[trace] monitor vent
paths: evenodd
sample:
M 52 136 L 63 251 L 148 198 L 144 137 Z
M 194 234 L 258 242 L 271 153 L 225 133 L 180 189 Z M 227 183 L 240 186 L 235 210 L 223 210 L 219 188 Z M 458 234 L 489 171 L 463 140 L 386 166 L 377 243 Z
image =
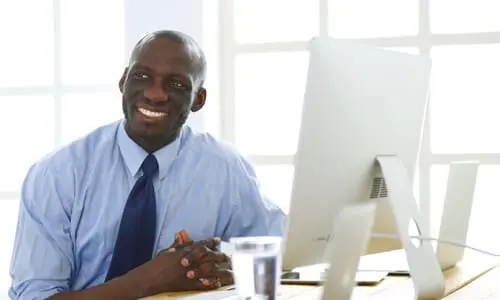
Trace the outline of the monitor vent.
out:
M 373 182 L 370 195 L 370 199 L 383 198 L 388 197 L 388 192 L 387 187 L 385 181 L 383 177 L 375 177 L 373 181 Z

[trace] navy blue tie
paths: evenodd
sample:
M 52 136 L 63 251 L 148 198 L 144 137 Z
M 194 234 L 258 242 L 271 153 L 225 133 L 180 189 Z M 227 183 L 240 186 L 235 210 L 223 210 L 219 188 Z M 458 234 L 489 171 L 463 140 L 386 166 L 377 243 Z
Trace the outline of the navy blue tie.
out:
M 149 154 L 142 164 L 141 168 L 143 172 L 143 176 L 139 178 L 131 191 L 125 207 L 123 213 L 111 263 L 107 274 L 106 281 L 123 275 L 133 269 L 148 261 L 152 258 L 156 232 L 156 206 L 155 193 L 153 183 L 153 178 L 158 170 L 158 163 L 154 155 Z

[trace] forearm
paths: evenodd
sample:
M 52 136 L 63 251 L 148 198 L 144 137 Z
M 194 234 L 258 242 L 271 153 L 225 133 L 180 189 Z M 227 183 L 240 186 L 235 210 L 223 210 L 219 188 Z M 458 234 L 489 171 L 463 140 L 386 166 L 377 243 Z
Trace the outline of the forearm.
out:
M 99 300 L 135 300 L 152 295 L 151 294 L 150 289 L 143 281 L 140 276 L 136 276 L 135 272 L 131 272 L 123 276 L 114 279 L 101 285 L 80 291 L 70 292 L 64 292 L 51 297 L 50 300 L 84 300 L 88 299 Z

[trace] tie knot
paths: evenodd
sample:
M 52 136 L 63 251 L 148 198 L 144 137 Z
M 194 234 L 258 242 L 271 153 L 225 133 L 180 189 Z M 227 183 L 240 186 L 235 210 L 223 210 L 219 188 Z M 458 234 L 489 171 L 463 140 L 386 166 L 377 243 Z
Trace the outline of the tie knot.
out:
M 141 167 L 143 172 L 145 176 L 150 177 L 152 177 L 158 170 L 158 164 L 157 160 L 153 154 L 149 154 L 143 162 Z

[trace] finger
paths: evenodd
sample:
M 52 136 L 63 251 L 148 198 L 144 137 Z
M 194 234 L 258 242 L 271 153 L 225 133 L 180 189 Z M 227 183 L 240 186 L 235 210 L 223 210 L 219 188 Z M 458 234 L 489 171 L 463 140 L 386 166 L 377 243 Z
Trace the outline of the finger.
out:
M 191 241 L 186 242 L 182 244 L 178 245 L 175 246 L 176 249 L 183 249 L 185 253 L 186 252 L 190 252 L 194 250 L 199 247 L 211 249 L 209 248 L 216 243 L 217 243 L 217 239 L 215 242 L 211 240 L 206 240 L 196 241 L 189 240 Z
M 222 286 L 225 286 L 234 284 L 234 279 L 233 272 L 229 270 L 220 270 L 215 273 L 215 277 L 217 277 L 221 283 Z
M 215 273 L 218 269 L 218 267 L 216 264 L 212 263 L 201 263 L 201 264 L 197 266 L 196 271 L 197 271 L 198 277 L 206 277 L 210 276 Z
M 227 270 L 222 270 L 216 272 L 210 276 L 204 277 L 206 278 L 200 278 L 199 280 L 203 286 L 204 286 L 210 289 L 216 289 L 225 286 L 234 284 L 233 273 Z
M 175 252 L 186 247 L 188 245 L 174 245 L 170 247 L 162 250 L 158 253 L 160 254 L 165 254 L 171 252 Z
M 196 277 L 194 278 L 188 278 L 188 279 L 184 284 L 186 290 L 211 290 L 219 288 L 222 286 L 222 282 L 216 278 L 214 277 L 207 278 L 203 277 Z
M 181 234 L 182 233 L 177 232 L 175 235 L 174 245 L 176 246 L 184 244 L 183 237 Z
M 217 288 L 218 284 L 214 283 L 207 279 L 203 278 L 198 278 L 200 279 L 195 279 L 189 280 L 189 281 L 186 285 L 186 290 L 190 290 L 195 291 L 199 290 L 204 291 L 212 290 Z
M 222 287 L 222 283 L 218 278 L 212 277 L 210 278 L 201 278 L 193 280 L 194 289 L 199 290 L 210 290 L 217 289 L 221 287 Z
M 196 278 L 198 279 L 212 277 L 217 277 L 219 273 L 219 272 L 230 271 L 229 269 L 213 263 L 203 263 L 194 268 L 191 269 L 186 272 L 186 277 L 190 279 L 194 279 Z
M 227 264 L 230 262 L 230 258 L 225 254 L 221 252 L 208 250 L 205 256 L 199 258 L 198 261 L 201 263 L 209 262 L 217 264 Z
M 229 258 L 225 255 L 218 251 L 212 251 L 212 248 L 214 248 L 222 241 L 218 238 L 214 238 L 212 239 L 205 240 L 194 242 L 190 242 L 186 244 L 175 247 L 176 251 L 182 249 L 184 256 L 181 260 L 181 264 L 186 267 L 194 264 L 199 261 L 211 261 L 217 263 L 224 263 L 229 261 Z M 205 259 L 208 255 L 209 259 Z M 210 255 L 211 252 L 214 255 Z
M 168 250 L 173 249 L 172 252 L 179 251 L 179 250 L 183 250 L 185 252 L 189 252 L 193 250 L 193 248 L 188 248 L 193 245 L 193 242 L 191 241 L 189 242 L 183 244 L 177 245 L 176 245 L 170 248 L 168 248 Z
M 197 241 L 188 240 L 190 241 L 183 243 L 185 244 L 177 245 L 174 247 L 177 249 L 181 249 L 179 248 L 185 249 L 186 252 L 189 252 L 193 250 L 198 247 L 205 247 L 212 250 L 218 250 L 217 247 L 221 243 L 221 239 L 219 238 L 212 238 L 214 239 L 210 239 Z M 186 247 L 189 246 L 191 247 Z
M 232 270 L 232 266 L 231 262 L 226 262 L 228 263 L 219 263 L 215 264 L 218 270 L 219 269 L 228 270 Z
M 185 267 L 192 266 L 196 266 L 204 260 L 207 255 L 209 255 L 209 254 L 211 250 L 202 245 L 194 246 L 195 245 L 183 248 L 184 253 L 183 257 L 181 259 L 181 265 Z
M 181 230 L 178 234 L 179 234 L 181 244 L 190 242 L 192 241 L 191 239 L 185 230 Z
M 168 248 L 168 249 L 173 248 L 181 244 L 180 239 L 181 238 L 179 234 L 180 233 L 176 233 L 174 237 L 174 241 Z
M 217 248 L 221 243 L 222 242 L 220 238 L 219 237 L 215 237 L 211 239 L 209 239 L 204 241 L 206 247 L 212 250 L 217 250 Z
M 158 254 L 158 255 L 162 255 L 166 254 L 170 252 L 174 252 L 177 250 L 174 248 L 168 248 L 161 250 Z
M 162 254 L 164 254 L 174 252 L 176 252 L 176 249 L 174 248 L 168 248 L 163 250 L 159 253 Z
M 181 233 L 177 232 L 174 237 L 174 242 L 167 248 L 161 251 L 162 252 L 167 251 L 171 252 L 175 252 L 176 248 L 177 247 L 182 246 L 180 245 L 184 244 L 183 239 L 183 235 L 182 237 Z
M 186 277 L 190 279 L 196 279 L 219 278 L 224 285 L 232 284 L 232 271 L 225 269 L 218 268 L 215 264 L 209 263 L 204 263 L 198 267 L 190 270 L 186 273 Z
M 190 252 L 185 254 L 180 263 L 184 266 L 196 266 L 205 263 L 223 264 L 227 264 L 230 260 L 228 256 L 221 252 L 213 251 L 205 247 L 198 247 Z
M 189 279 L 200 279 L 212 276 L 215 276 L 219 270 L 215 264 L 209 263 L 205 263 L 195 268 L 189 269 L 186 273 L 186 277 Z
M 201 277 L 199 270 L 197 269 L 193 269 L 186 272 L 186 278 L 191 279 L 198 279 L 203 277 L 202 275 Z

